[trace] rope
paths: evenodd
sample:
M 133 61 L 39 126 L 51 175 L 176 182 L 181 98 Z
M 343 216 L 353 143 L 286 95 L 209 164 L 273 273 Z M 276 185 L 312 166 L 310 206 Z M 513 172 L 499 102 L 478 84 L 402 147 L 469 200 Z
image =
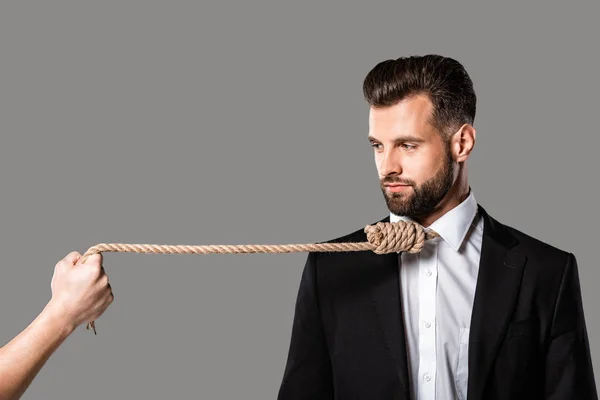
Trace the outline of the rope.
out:
M 417 253 L 421 251 L 426 241 L 439 236 L 435 231 L 427 231 L 420 225 L 411 221 L 399 221 L 394 223 L 384 222 L 379 222 L 374 225 L 367 225 L 364 229 L 368 242 L 322 243 L 306 244 L 268 245 L 202 245 L 198 246 L 182 245 L 125 244 L 117 243 L 101 243 L 89 248 L 82 257 L 83 264 L 89 256 L 103 252 L 124 252 L 174 254 L 206 254 L 275 253 L 306 252 L 339 252 L 371 250 L 377 254 L 385 254 L 395 252 L 402 252 Z M 95 322 L 91 321 L 87 324 L 86 329 L 92 328 L 96 335 Z

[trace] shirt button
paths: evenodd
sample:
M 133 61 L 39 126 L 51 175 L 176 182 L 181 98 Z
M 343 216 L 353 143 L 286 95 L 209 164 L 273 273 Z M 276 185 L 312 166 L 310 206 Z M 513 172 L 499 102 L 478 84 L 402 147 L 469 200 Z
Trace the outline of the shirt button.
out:
M 432 275 L 432 271 L 429 269 L 427 269 L 425 273 L 428 277 Z
M 424 377 L 425 381 L 429 382 L 430 380 L 431 382 L 431 378 L 430 374 L 426 373 L 425 375 L 424 373 Z
M 424 325 L 426 328 L 430 328 L 431 327 L 431 323 L 428 321 L 426 321 L 425 320 Z

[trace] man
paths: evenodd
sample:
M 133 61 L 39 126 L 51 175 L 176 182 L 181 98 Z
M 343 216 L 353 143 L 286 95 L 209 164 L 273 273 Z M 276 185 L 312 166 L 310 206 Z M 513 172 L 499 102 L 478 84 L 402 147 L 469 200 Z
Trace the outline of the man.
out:
M 390 214 L 382 222 L 413 221 L 440 235 L 426 242 L 421 252 L 380 255 L 371 252 L 309 253 L 299 287 L 288 358 L 278 398 L 282 400 L 305 399 L 372 399 L 463 400 L 528 399 L 578 400 L 597 399 L 575 255 L 557 249 L 495 220 L 476 201 L 467 176 L 467 162 L 477 140 L 473 122 L 477 103 L 472 83 L 462 65 L 453 59 L 432 55 L 383 61 L 370 70 L 363 83 L 364 95 L 370 107 L 369 136 L 382 189 Z M 366 242 L 366 235 L 362 229 L 329 242 Z
M 0 400 L 12 400 L 20 398 L 50 356 L 80 324 L 98 319 L 112 302 L 114 298 L 109 282 L 102 265 L 102 254 L 96 254 L 87 258 L 85 264 L 78 263 L 82 257 L 78 252 L 72 252 L 56 264 L 51 284 L 52 295 L 50 300 L 35 320 L 24 330 L 7 344 L 0 349 Z

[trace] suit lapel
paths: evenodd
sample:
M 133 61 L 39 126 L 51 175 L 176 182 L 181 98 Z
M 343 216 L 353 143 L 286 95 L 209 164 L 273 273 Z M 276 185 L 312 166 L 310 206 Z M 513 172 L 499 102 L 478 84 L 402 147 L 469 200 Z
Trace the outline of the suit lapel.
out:
M 481 400 L 488 375 L 509 322 L 520 291 L 520 284 L 526 257 L 510 250 L 518 241 L 505 227 L 489 216 L 483 208 L 478 205 L 479 211 L 484 221 L 484 229 L 479 270 L 472 313 L 469 342 L 468 393 L 467 400 Z
M 410 399 L 408 367 L 403 314 L 401 302 L 398 266 L 398 254 L 394 252 L 389 254 L 379 255 L 369 251 L 365 254 L 367 266 L 369 264 L 370 278 L 373 283 L 370 287 L 374 308 L 380 324 L 381 333 L 395 365 L 398 378 L 403 389 L 405 398 Z M 380 221 L 381 222 L 389 222 L 389 216 Z

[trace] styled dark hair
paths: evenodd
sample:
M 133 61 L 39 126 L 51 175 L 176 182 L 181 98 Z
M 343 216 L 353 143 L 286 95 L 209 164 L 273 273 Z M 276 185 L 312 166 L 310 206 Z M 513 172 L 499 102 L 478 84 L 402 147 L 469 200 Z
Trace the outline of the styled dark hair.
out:
M 473 125 L 476 108 L 476 97 L 471 79 L 462 65 L 457 61 L 451 58 L 431 54 L 423 56 L 402 57 L 395 60 L 387 60 L 379 63 L 368 73 L 364 80 L 363 87 L 364 96 L 369 105 L 376 108 L 392 106 L 404 99 L 417 94 L 427 94 L 434 107 L 432 123 L 442 134 L 448 133 L 466 123 Z

